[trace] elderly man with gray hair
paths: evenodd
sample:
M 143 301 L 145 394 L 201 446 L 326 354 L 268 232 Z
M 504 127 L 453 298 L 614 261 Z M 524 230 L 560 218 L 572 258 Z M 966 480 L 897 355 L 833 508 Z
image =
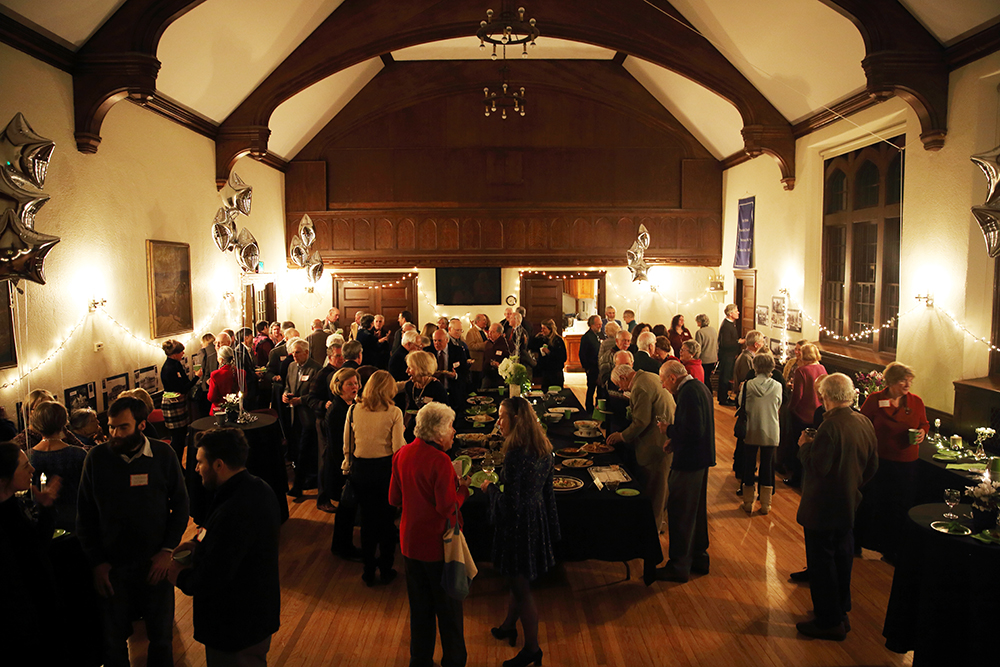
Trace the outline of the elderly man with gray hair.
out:
M 708 574 L 710 564 L 708 551 L 709 543 L 707 524 L 707 493 L 708 469 L 715 465 L 714 409 L 710 391 L 705 384 L 691 377 L 681 362 L 672 360 L 663 364 L 658 375 L 662 386 L 674 396 L 676 407 L 673 423 L 660 425 L 661 432 L 665 433 L 673 456 L 668 481 L 670 491 L 667 501 L 667 512 L 669 543 L 668 563 L 656 572 L 659 580 L 683 583 L 688 581 L 690 574 Z
M 621 390 L 630 392 L 631 423 L 622 431 L 609 434 L 607 441 L 609 445 L 625 443 L 632 449 L 640 479 L 651 499 L 656 527 L 660 526 L 667 495 L 667 479 L 671 457 L 665 450 L 665 438 L 657 423 L 672 421 L 675 407 L 673 397 L 662 387 L 658 375 L 642 370 L 635 370 L 627 365 L 617 365 L 612 372 L 611 379 Z
M 303 489 L 316 488 L 318 468 L 318 451 L 317 434 L 315 426 L 316 415 L 307 402 L 310 394 L 311 384 L 322 369 L 317 362 L 309 357 L 309 343 L 301 338 L 294 338 L 287 343 L 288 353 L 294 359 L 288 367 L 285 379 L 285 391 L 282 397 L 283 404 L 291 409 L 290 421 L 292 437 L 288 440 L 295 465 L 294 484 L 287 494 L 297 499 L 301 498 Z
M 424 349 L 420 342 L 420 335 L 413 325 L 406 324 L 413 327 L 402 334 L 401 341 L 401 345 L 390 357 L 388 365 L 388 370 L 393 377 L 398 382 L 405 382 L 408 378 L 406 370 L 406 357 L 410 352 Z
M 658 374 L 661 364 L 656 357 L 656 336 L 652 332 L 647 330 L 639 335 L 637 341 L 637 351 L 634 356 L 635 357 L 633 367 L 637 370 L 643 370 L 653 374 Z
M 850 626 L 847 615 L 851 608 L 850 582 L 854 550 L 853 527 L 857 507 L 861 498 L 860 488 L 872 478 L 878 467 L 876 435 L 870 419 L 851 409 L 855 396 L 852 380 L 841 372 L 826 376 L 820 388 L 820 396 L 826 412 L 814 438 L 803 432 L 798 456 L 803 466 L 802 494 L 796 520 L 804 528 L 807 565 L 815 619 L 796 623 L 797 630 L 808 637 L 843 641 Z

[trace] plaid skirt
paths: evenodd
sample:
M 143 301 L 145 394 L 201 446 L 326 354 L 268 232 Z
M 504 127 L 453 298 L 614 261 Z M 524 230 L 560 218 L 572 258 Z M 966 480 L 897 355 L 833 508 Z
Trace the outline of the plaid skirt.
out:
M 189 425 L 190 421 L 188 406 L 188 402 L 186 396 L 178 396 L 180 397 L 163 398 L 161 408 L 163 413 L 165 426 L 168 430 L 183 428 Z

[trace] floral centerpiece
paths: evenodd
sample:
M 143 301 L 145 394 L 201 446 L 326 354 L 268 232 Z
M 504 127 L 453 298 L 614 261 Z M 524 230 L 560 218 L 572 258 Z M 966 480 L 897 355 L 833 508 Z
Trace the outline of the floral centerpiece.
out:
M 506 358 L 499 364 L 498 371 L 503 380 L 510 386 L 512 396 L 520 395 L 521 392 L 528 392 L 531 388 L 531 377 L 524 365 L 513 361 L 511 358 Z
M 997 523 L 998 508 L 1000 508 L 1000 480 L 993 480 L 988 477 L 976 486 L 967 488 L 964 494 L 972 499 L 973 515 L 973 525 L 975 532 L 994 527 Z
M 855 374 L 854 381 L 855 386 L 859 394 L 859 404 L 863 404 L 868 395 L 883 390 L 886 386 L 884 378 L 881 372 L 874 370 L 867 373 L 861 372 Z
M 975 443 L 976 447 L 974 455 L 977 460 L 985 459 L 987 456 L 984 449 L 984 442 L 992 438 L 996 432 L 993 428 L 987 427 L 978 427 L 976 430 L 976 439 Z
M 228 422 L 237 423 L 240 412 L 241 394 L 232 393 L 224 396 L 223 401 L 223 408 Z

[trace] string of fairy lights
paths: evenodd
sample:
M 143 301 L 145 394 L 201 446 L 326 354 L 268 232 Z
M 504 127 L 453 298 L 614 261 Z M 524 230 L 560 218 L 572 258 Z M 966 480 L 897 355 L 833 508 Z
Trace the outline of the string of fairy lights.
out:
M 162 352 L 161 346 L 149 338 L 138 335 L 111 315 L 102 303 L 95 304 L 94 311 L 88 311 L 71 327 L 67 333 L 48 354 L 12 379 L 0 385 L 0 391 L 20 384 L 27 378 L 53 360 L 63 351 L 83 325 L 94 314 L 99 313 L 133 339 L 139 343 L 152 349 Z M 231 297 L 223 297 L 218 306 L 211 316 L 205 319 L 201 327 L 195 328 L 193 333 L 184 342 L 190 342 L 200 335 L 198 332 L 205 330 L 210 323 L 214 321 L 226 306 L 231 304 Z

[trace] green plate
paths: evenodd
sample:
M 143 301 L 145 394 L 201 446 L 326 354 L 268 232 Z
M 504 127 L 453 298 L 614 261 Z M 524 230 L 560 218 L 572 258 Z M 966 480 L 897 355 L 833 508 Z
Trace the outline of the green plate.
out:
M 471 477 L 470 487 L 473 486 L 478 489 L 484 481 L 488 480 L 497 483 L 499 479 L 498 475 L 495 473 L 487 473 L 481 470 L 474 473 Z
M 472 461 L 470 457 L 466 455 L 461 455 L 455 458 L 456 461 L 462 461 L 463 464 L 462 469 L 462 477 L 467 476 L 472 466 Z
M 65 529 L 56 529 L 53 534 L 52 539 L 55 539 L 63 536 L 67 534 L 68 530 L 67 532 Z
M 636 489 L 628 488 L 619 488 L 616 492 L 619 496 L 630 497 L 638 496 L 640 492 Z

